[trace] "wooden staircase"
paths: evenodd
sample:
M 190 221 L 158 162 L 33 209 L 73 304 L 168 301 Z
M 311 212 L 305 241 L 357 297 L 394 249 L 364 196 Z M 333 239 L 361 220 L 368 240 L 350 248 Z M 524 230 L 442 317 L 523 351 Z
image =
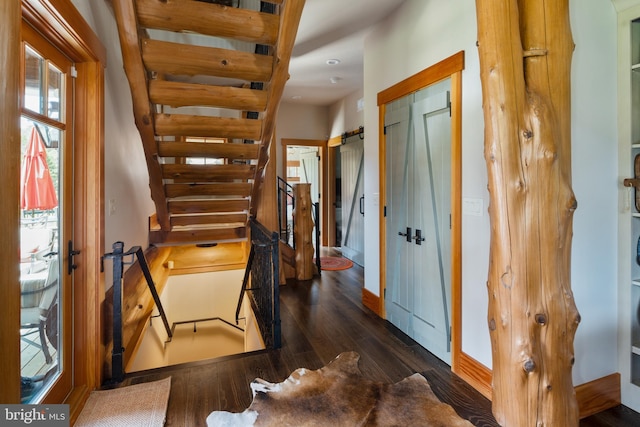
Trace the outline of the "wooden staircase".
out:
M 125 71 L 131 88 L 135 121 L 140 133 L 149 173 L 151 195 L 156 207 L 156 214 L 150 222 L 149 244 L 186 244 L 246 240 L 248 216 L 256 214 L 271 141 L 274 133 L 277 110 L 288 75 L 288 65 L 305 0 L 116 0 L 112 0 L 119 32 Z

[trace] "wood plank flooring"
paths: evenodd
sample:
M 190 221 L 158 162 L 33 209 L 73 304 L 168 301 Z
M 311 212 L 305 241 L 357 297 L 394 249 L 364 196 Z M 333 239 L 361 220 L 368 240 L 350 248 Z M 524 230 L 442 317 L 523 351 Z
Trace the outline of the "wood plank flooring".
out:
M 451 372 L 448 366 L 436 358 L 392 325 L 362 306 L 361 299 L 363 270 L 356 265 L 350 269 L 342 271 L 324 271 L 321 276 L 305 283 L 291 282 L 281 288 L 281 313 L 283 337 L 282 348 L 169 367 L 128 375 L 123 385 L 133 384 L 172 377 L 172 387 L 169 402 L 166 427 L 206 426 L 205 419 L 214 409 L 241 413 L 251 402 L 250 382 L 257 377 L 273 382 L 281 382 L 294 370 L 301 367 L 319 369 L 343 351 L 357 351 L 361 357 L 359 366 L 364 376 L 372 380 L 389 383 L 399 381 L 416 372 L 422 373 L 430 383 L 435 394 L 443 401 L 452 405 L 461 416 L 468 419 L 476 426 L 498 426 L 491 413 L 490 402 Z M 580 425 L 584 427 L 614 426 L 627 427 L 640 425 L 640 414 L 621 406 L 582 420 Z

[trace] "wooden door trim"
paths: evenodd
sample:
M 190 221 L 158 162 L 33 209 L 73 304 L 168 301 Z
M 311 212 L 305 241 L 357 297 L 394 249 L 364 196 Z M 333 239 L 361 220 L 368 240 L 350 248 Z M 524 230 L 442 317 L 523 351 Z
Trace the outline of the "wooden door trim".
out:
M 104 219 L 103 215 L 104 175 L 103 159 L 104 155 L 104 68 L 106 64 L 106 50 L 70 0 L 22 0 L 22 2 L 3 2 L 0 17 L 3 48 L 5 59 L 1 66 L 0 79 L 5 80 L 9 90 L 5 91 L 6 102 L 2 105 L 3 139 L 0 166 L 5 182 L 18 182 L 20 147 L 20 135 L 19 86 L 14 81 L 20 68 L 20 40 L 19 33 L 22 19 L 41 33 L 76 63 L 78 74 L 76 81 L 75 156 L 83 166 L 76 173 L 75 182 L 76 188 L 74 209 L 79 213 L 74 230 L 76 245 L 82 252 L 75 275 L 74 299 L 83 303 L 76 304 L 74 315 L 74 336 L 75 346 L 74 389 L 63 401 L 70 404 L 72 421 L 77 416 L 90 391 L 100 385 L 100 306 L 104 293 L 103 276 L 100 272 L 100 259 L 104 246 Z M 2 269 L 2 296 L 4 301 L 15 301 L 15 305 L 3 310 L 0 327 L 3 349 L 13 348 L 19 340 L 19 278 L 16 270 L 19 242 L 17 231 L 19 225 L 17 187 L 9 186 L 7 199 L 16 202 L 4 204 L 0 213 L 0 218 L 6 226 L 14 224 L 16 232 L 3 238 L 3 259 L 12 265 Z M 6 370 L 16 375 L 0 377 L 1 400 L 6 403 L 20 403 L 19 375 L 20 365 L 19 351 L 17 358 L 11 352 L 3 365 Z
M 323 197 L 321 197 L 322 203 L 320 208 L 322 219 L 321 230 L 322 246 L 328 246 L 328 197 L 324 196 L 327 192 L 328 188 L 328 176 L 327 172 L 328 156 L 327 140 L 295 139 L 281 138 L 282 157 L 282 166 L 281 175 L 286 182 L 287 147 L 288 146 L 313 146 L 320 147 L 321 164 L 320 169 L 321 175 L 320 190 Z
M 451 78 L 451 242 L 452 246 L 451 261 L 451 323 L 452 333 L 451 366 L 453 373 L 462 374 L 459 369 L 461 354 L 461 248 L 461 210 L 462 172 L 461 168 L 462 124 L 461 110 L 462 104 L 462 72 L 464 68 L 464 51 L 460 51 L 446 59 L 378 93 L 377 99 L 379 110 L 379 183 L 381 204 L 379 208 L 380 250 L 380 283 L 378 311 L 381 317 L 386 318 L 385 304 L 386 276 L 386 220 L 384 213 L 386 202 L 386 137 L 384 132 L 385 104 L 403 97 L 447 78 Z

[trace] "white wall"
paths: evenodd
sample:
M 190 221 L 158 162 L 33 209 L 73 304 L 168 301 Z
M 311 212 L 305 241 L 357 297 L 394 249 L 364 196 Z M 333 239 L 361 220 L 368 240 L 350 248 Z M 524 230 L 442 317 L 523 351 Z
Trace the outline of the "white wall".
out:
M 124 241 L 126 251 L 132 246 L 140 246 L 145 249 L 148 245 L 148 217 L 156 211 L 150 196 L 149 177 L 140 137 L 134 122 L 133 110 L 130 89 L 124 72 L 120 46 L 116 24 L 113 12 L 106 1 L 73 0 L 74 4 L 97 35 L 107 50 L 107 67 L 105 71 L 105 215 L 105 252 L 111 252 L 114 241 Z M 111 262 L 105 262 L 106 282 L 107 287 L 111 287 Z M 115 206 L 115 211 L 110 211 L 110 200 Z
M 328 108 L 319 106 L 283 102 L 280 106 L 276 124 L 277 156 L 278 167 L 277 172 L 278 177 L 282 175 L 282 156 L 281 139 L 300 139 L 327 140 L 329 137 L 329 129 Z
M 355 130 L 364 125 L 364 109 L 358 110 L 357 106 L 359 101 L 363 101 L 364 91 L 362 89 L 354 92 L 329 107 L 329 122 L 331 125 L 329 136 L 332 138 L 347 132 Z
M 365 101 L 364 126 L 368 131 L 365 146 L 365 190 L 368 215 L 365 224 L 365 266 L 366 288 L 374 294 L 379 295 L 379 220 L 377 207 L 373 206 L 374 195 L 379 192 L 378 141 L 378 122 L 377 93 L 461 50 L 465 50 L 465 69 L 463 73 L 462 197 L 483 200 L 483 216 L 463 215 L 462 258 L 463 262 L 462 343 L 463 351 L 487 366 L 491 367 L 491 351 L 486 322 L 487 299 L 486 282 L 488 267 L 489 237 L 488 198 L 486 168 L 483 155 L 483 126 L 474 0 L 451 0 L 447 2 L 428 0 L 408 0 L 396 12 L 376 27 L 365 43 L 364 95 Z M 616 74 L 616 21 L 612 3 L 595 0 L 571 1 L 571 17 L 577 46 L 573 66 L 573 183 L 580 206 L 575 214 L 572 277 L 573 289 L 582 320 L 575 342 L 576 360 L 574 383 L 579 384 L 616 372 L 616 245 L 615 198 L 616 154 L 615 82 Z

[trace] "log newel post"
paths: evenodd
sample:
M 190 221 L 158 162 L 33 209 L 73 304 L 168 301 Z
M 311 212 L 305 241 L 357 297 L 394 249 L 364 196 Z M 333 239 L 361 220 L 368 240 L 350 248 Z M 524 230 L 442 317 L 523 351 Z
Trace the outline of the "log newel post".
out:
M 311 184 L 298 183 L 293 185 L 294 191 L 295 207 L 293 211 L 294 236 L 295 246 L 296 280 L 309 280 L 313 278 L 314 270 L 313 258 L 314 252 L 313 243 L 312 239 L 313 235 L 312 203 L 310 190 Z
M 487 285 L 489 298 L 488 321 L 492 347 L 493 393 L 493 412 L 501 426 L 577 426 L 579 421 L 577 402 L 572 382 L 573 340 L 580 319 L 570 286 L 570 263 L 573 213 L 577 205 L 571 186 L 570 89 L 571 56 L 574 48 L 569 21 L 568 0 L 476 0 L 479 52 L 485 126 L 485 151 L 490 199 L 489 211 L 491 226 L 490 260 Z

